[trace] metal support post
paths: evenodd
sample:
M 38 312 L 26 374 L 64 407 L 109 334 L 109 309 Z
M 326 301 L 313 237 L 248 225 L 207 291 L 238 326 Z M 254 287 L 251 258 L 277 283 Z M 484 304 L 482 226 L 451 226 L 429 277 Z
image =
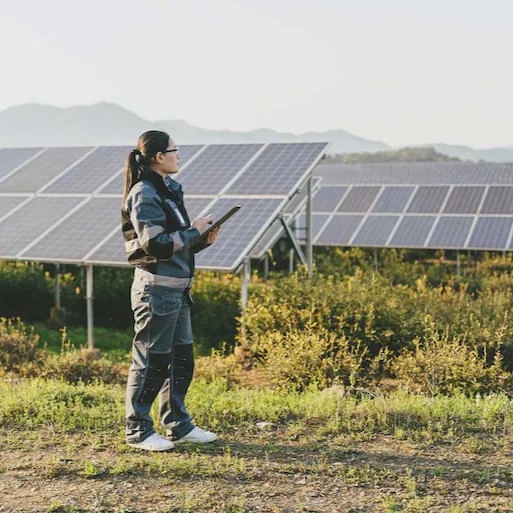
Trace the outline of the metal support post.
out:
M 312 212 L 313 212 L 312 189 L 312 176 L 310 176 L 308 180 L 307 193 L 306 225 L 306 252 L 307 266 L 308 276 L 311 277 L 313 272 L 313 217 Z
M 87 344 L 89 350 L 94 351 L 94 336 L 93 332 L 94 328 L 93 311 L 93 268 L 92 264 L 87 266 L 86 287 L 87 316 Z
M 378 257 L 377 248 L 374 248 L 374 263 L 375 271 L 378 272 Z
M 292 274 L 294 271 L 294 249 L 291 248 L 289 251 L 289 274 Z
M 56 309 L 61 307 L 60 286 L 60 266 L 58 263 L 54 265 L 56 269 L 55 274 L 56 283 L 55 284 L 55 305 Z
M 245 312 L 247 306 L 248 300 L 248 290 L 251 273 L 251 266 L 249 258 L 245 258 L 243 265 L 242 271 L 241 284 L 241 306 L 242 312 Z
M 290 251 L 295 251 L 302 263 L 305 267 L 307 264 L 306 258 L 298 242 L 287 222 L 282 215 L 280 220 L 285 231 L 293 247 Z
M 461 275 L 461 264 L 460 253 L 461 252 L 457 251 L 457 276 L 460 277 Z
M 264 279 L 267 280 L 268 280 L 269 274 L 269 255 L 267 252 L 264 257 Z

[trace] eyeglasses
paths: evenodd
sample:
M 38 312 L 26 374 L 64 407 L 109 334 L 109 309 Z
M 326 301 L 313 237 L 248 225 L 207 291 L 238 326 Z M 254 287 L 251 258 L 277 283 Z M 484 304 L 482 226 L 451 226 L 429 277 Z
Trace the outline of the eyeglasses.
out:
M 161 153 L 176 152 L 178 152 L 178 147 L 173 148 L 175 149 L 165 150 L 161 151 Z

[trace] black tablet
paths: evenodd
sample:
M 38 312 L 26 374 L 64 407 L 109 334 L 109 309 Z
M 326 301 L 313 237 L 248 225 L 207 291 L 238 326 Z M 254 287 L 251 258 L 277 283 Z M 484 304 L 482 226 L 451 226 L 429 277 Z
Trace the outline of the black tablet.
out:
M 211 231 L 217 227 L 222 225 L 225 222 L 234 214 L 241 208 L 241 205 L 235 205 L 219 219 L 212 224 L 208 228 L 202 235 L 202 237 L 206 237 Z

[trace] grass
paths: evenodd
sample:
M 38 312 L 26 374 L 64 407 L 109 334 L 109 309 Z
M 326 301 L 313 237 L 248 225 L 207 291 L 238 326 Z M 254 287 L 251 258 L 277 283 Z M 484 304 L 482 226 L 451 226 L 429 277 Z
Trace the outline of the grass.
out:
M 23 380 L 16 382 L 0 382 L 0 417 L 2 462 L 0 476 L 0 500 L 6 511 L 29 513 L 39 511 L 95 513 L 118 512 L 299 512 L 443 512 L 464 513 L 490 511 L 500 512 L 513 511 L 513 429 L 513 401 L 505 395 L 471 398 L 463 395 L 432 397 L 395 392 L 386 396 L 356 398 L 311 389 L 301 394 L 231 387 L 222 381 L 195 381 L 188 397 L 189 408 L 198 424 L 219 432 L 219 442 L 205 446 L 178 446 L 169 453 L 142 453 L 126 446 L 123 441 L 124 387 L 99 383 L 74 385 L 56 380 Z M 17 488 L 25 500 L 5 499 L 1 492 L 26 481 L 31 487 Z

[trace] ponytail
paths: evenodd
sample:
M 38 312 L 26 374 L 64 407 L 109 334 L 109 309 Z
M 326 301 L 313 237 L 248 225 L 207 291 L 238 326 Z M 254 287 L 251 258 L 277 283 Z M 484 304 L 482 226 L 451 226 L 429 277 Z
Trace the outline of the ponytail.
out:
M 124 187 L 122 203 L 122 208 L 124 208 L 125 202 L 129 192 L 134 185 L 140 180 L 140 176 L 142 168 L 140 161 L 141 157 L 141 152 L 137 149 L 133 149 L 128 155 L 126 159 L 125 164 L 123 176 L 124 178 Z

